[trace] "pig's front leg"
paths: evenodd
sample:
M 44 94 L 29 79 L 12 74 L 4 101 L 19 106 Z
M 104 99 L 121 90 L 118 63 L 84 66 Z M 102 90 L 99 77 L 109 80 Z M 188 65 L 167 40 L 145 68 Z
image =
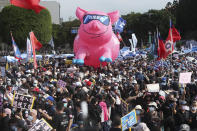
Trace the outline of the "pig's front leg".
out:
M 76 53 L 76 55 L 74 59 L 73 58 L 73 62 L 74 64 L 83 65 L 84 64 L 84 60 L 87 55 L 87 52 L 85 48 L 82 47 L 80 48 L 79 49 Z
M 100 62 L 112 62 L 112 54 L 110 49 L 105 48 L 103 52 L 103 55 L 99 58 Z

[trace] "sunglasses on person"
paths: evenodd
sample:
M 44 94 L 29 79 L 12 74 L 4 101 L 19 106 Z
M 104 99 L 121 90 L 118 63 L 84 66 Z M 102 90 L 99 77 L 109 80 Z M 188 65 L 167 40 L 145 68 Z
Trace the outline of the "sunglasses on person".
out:
M 84 16 L 83 19 L 83 24 L 87 24 L 93 20 L 98 20 L 103 24 L 107 26 L 109 25 L 110 20 L 108 16 L 102 15 L 88 14 Z

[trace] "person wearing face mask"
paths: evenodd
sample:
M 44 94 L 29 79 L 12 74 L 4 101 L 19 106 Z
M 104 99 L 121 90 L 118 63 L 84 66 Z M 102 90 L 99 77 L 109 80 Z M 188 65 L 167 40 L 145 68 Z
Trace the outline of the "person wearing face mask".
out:
M 136 74 L 136 80 L 139 81 L 143 81 L 145 77 L 144 78 L 143 72 L 141 67 L 138 72 Z
M 160 116 L 157 111 L 158 110 L 158 106 L 157 106 L 156 102 L 152 102 L 148 104 L 148 109 L 143 118 L 142 121 L 145 121 L 145 124 L 146 122 L 151 131 L 160 131 L 161 124 L 161 120 Z
M 39 109 L 39 111 L 41 114 L 49 123 L 50 125 L 52 122 L 52 116 L 56 115 L 55 114 L 55 107 L 54 103 L 55 101 L 53 97 L 52 96 L 48 96 L 46 100 L 47 101 L 46 104 L 46 109 L 45 107 L 46 110 Z
M 9 125 L 8 124 L 11 117 L 11 110 L 9 108 L 5 108 L 3 111 L 2 115 L 2 119 L 0 121 L 0 129 L 3 131 L 9 131 Z
M 28 126 L 28 128 L 31 128 L 32 127 L 40 121 L 37 119 L 37 111 L 35 109 L 31 109 L 33 110 L 30 110 L 30 114 L 28 115 L 27 119 L 30 123 Z
M 175 115 L 175 121 L 177 126 L 183 124 L 187 124 L 189 121 L 189 116 L 188 107 L 185 102 L 184 104 L 180 103 L 180 104 L 180 111 L 179 109 Z
M 141 117 L 143 110 L 141 106 L 142 105 L 136 105 L 135 109 L 136 111 L 137 119 L 138 123 L 141 122 Z
M 73 116 L 67 112 L 64 112 L 65 104 L 62 102 L 58 102 L 56 108 L 56 112 L 52 119 L 52 126 L 54 130 L 55 131 L 69 131 L 71 127 L 73 119 Z
M 34 88 L 38 87 L 38 81 L 36 80 L 34 80 L 33 85 Z
M 192 104 L 190 111 L 189 121 L 189 125 L 190 125 L 192 131 L 196 131 L 197 129 L 197 123 L 196 125 L 197 121 L 197 101 L 194 101 Z

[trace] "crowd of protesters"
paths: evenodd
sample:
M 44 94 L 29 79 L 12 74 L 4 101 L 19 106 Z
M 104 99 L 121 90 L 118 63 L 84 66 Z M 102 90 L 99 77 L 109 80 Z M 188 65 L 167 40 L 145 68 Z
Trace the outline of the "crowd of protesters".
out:
M 159 66 L 158 62 L 141 57 L 118 60 L 106 66 L 95 69 L 91 67 L 81 66 L 69 64 L 65 64 L 65 59 L 59 58 L 58 59 L 52 58 L 42 60 L 38 62 L 38 68 L 34 69 L 33 63 L 10 64 L 5 77 L 0 77 L 0 96 L 1 104 L 0 131 L 25 131 L 29 129 L 34 125 L 43 117 L 52 127 L 54 131 L 78 131 L 82 130 L 86 131 L 90 130 L 95 131 L 121 131 L 121 122 L 120 118 L 126 115 L 123 109 L 123 101 L 128 104 L 127 114 L 135 108 L 137 117 L 137 124 L 132 127 L 132 130 L 139 131 L 197 131 L 197 64 L 186 59 L 186 54 L 177 59 L 173 58 L 172 60 L 168 59 L 163 62 Z M 11 106 L 13 99 L 14 92 L 27 95 L 34 96 L 35 99 L 32 110 L 16 108 Z M 179 84 L 179 74 L 182 72 L 192 72 L 191 83 L 187 84 Z M 159 83 L 160 87 L 160 92 L 150 93 L 145 85 Z M 56 83 L 60 80 L 66 82 L 66 87 L 61 87 Z M 87 114 L 85 114 L 83 105 L 87 108 Z M 196 57 L 197 53 L 192 55 Z M 86 104 L 81 104 L 85 102 Z

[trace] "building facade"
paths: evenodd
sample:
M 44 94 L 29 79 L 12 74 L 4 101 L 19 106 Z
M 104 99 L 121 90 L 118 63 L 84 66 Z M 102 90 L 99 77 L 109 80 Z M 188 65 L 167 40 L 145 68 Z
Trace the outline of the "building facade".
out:
M 52 19 L 52 23 L 55 24 L 60 24 L 61 23 L 60 12 L 60 3 L 55 0 L 49 0 L 51 1 L 47 0 L 44 0 L 40 2 L 40 5 L 46 7 L 49 11 L 51 15 Z

